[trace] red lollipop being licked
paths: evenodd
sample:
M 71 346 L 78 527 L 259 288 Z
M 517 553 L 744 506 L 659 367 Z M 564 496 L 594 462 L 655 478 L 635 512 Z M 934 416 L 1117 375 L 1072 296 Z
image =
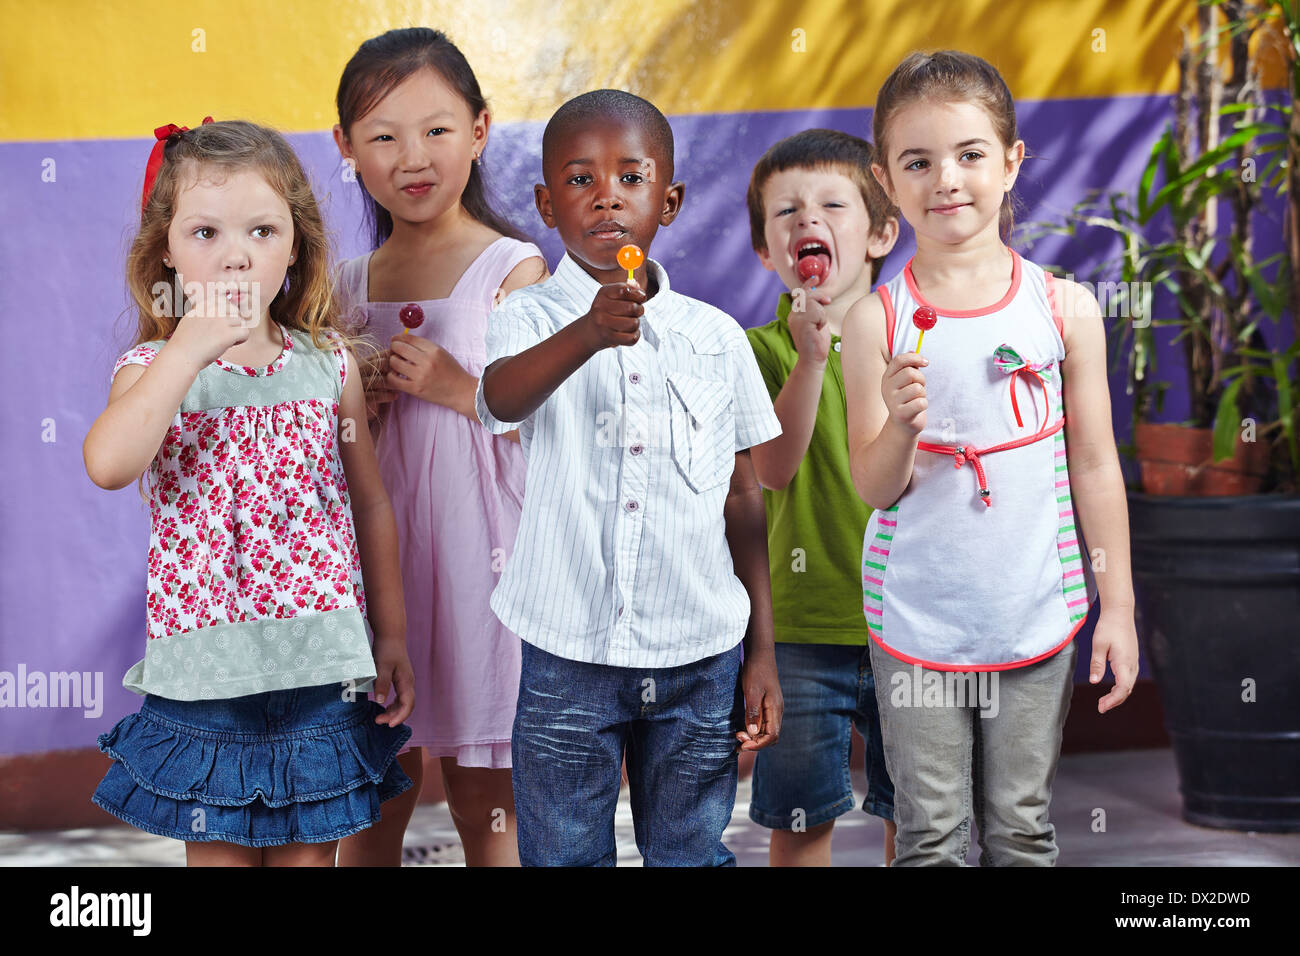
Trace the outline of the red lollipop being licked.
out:
M 814 288 L 824 282 L 828 271 L 828 264 L 824 255 L 808 255 L 799 259 L 797 263 L 797 273 L 802 283 L 807 281 L 811 278 L 816 277 Z
M 406 335 L 408 329 L 418 328 L 423 322 L 425 318 L 422 308 L 418 304 L 410 303 L 402 307 L 399 313 L 399 319 L 404 327 L 402 335 Z
M 917 346 L 915 351 L 919 354 L 925 332 L 933 328 L 937 322 L 937 312 L 929 306 L 920 306 L 914 313 L 912 320 L 915 327 L 920 330 Z

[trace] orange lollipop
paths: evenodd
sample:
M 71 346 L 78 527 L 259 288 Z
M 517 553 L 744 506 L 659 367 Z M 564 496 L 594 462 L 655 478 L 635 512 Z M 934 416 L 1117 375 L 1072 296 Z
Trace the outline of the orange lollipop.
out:
M 643 252 L 636 244 L 626 244 L 618 250 L 616 257 L 619 264 L 628 271 L 628 282 L 635 282 L 634 270 L 643 264 L 645 257 Z

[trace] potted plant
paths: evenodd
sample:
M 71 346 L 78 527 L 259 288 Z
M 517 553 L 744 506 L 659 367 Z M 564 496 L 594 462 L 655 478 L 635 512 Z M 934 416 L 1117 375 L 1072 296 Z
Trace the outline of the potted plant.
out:
M 1124 449 L 1139 462 L 1140 488 L 1128 494 L 1139 634 L 1159 689 L 1181 779 L 1185 819 L 1208 826 L 1277 831 L 1300 831 L 1300 449 L 1300 28 L 1300 0 L 1201 0 L 1195 40 L 1184 33 L 1174 120 L 1155 144 L 1134 195 L 1087 196 L 1061 224 L 1038 224 L 1040 232 L 1094 237 L 1098 229 L 1119 239 L 1120 252 L 1097 270 L 1121 281 L 1110 283 L 1114 371 L 1122 364 L 1133 405 L 1133 443 Z M 1169 383 L 1156 380 L 1158 334 L 1172 334 L 1187 383 L 1190 418 L 1177 424 L 1157 423 Z M 1260 73 L 1267 57 L 1276 57 L 1286 81 L 1280 97 L 1264 91 Z M 1258 259 L 1255 240 L 1280 226 L 1282 252 Z

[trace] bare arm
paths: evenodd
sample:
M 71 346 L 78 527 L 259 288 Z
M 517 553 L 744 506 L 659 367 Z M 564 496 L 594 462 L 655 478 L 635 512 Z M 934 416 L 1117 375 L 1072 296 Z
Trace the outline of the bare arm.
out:
M 772 405 L 783 430 L 779 437 L 751 448 L 754 471 L 761 486 L 772 489 L 783 489 L 789 484 L 806 454 L 814 427 L 823 384 L 825 360 L 820 363 L 801 354 Z
M 926 403 L 922 366 L 929 362 L 914 353 L 903 353 L 891 360 L 886 353 L 885 313 L 878 295 L 869 295 L 856 302 L 845 317 L 842 341 L 842 360 L 846 400 L 851 479 L 861 499 L 874 509 L 886 509 L 896 502 L 910 482 L 919 436 L 924 427 Z
M 751 449 L 754 469 L 760 483 L 771 490 L 785 488 L 794 477 L 807 451 L 814 428 L 829 354 L 831 334 L 827 322 L 824 306 L 830 302 L 828 297 L 805 289 L 804 308 L 790 313 L 787 320 L 798 358 L 774 403 L 774 409 L 783 431 L 777 438 Z
M 87 473 L 95 484 L 109 491 L 127 486 L 142 474 L 156 455 L 185 396 L 200 370 L 181 350 L 163 347 L 149 366 L 127 365 L 122 367 L 113 380 L 107 407 L 95 420 L 83 444 L 83 456 Z
M 134 364 L 122 367 L 114 378 L 107 407 L 93 424 L 83 444 L 83 456 L 88 475 L 100 487 L 114 491 L 139 478 L 155 456 L 185 396 L 199 372 L 234 345 L 247 341 L 252 330 L 235 311 L 215 308 L 218 289 L 211 285 L 204 300 L 190 304 L 189 311 L 181 318 L 171 336 L 146 369 Z
M 520 288 L 545 281 L 550 275 L 545 261 L 539 257 L 532 257 L 518 264 L 506 278 L 501 287 L 501 298 Z M 476 386 L 470 390 L 467 415 L 477 423 L 477 417 L 474 407 Z M 519 431 L 515 429 L 504 433 L 503 437 L 519 445 L 520 441 Z
M 396 686 L 398 698 L 376 721 L 396 726 L 408 717 L 414 705 L 414 678 L 406 652 L 406 622 L 399 561 L 396 525 L 389 498 L 381 479 L 366 417 L 365 395 L 357 361 L 347 352 L 348 372 L 339 406 L 339 452 L 347 483 L 366 592 L 367 617 L 373 632 L 377 676 L 375 690 L 378 701 L 386 700 L 388 686 Z
M 1126 492 L 1114 440 L 1106 363 L 1105 331 L 1099 304 L 1093 295 L 1071 280 L 1055 279 L 1062 303 L 1066 359 L 1061 365 L 1065 396 L 1067 462 L 1076 520 L 1093 554 L 1082 554 L 1083 561 L 1093 560 L 1101 610 L 1094 637 L 1090 676 L 1093 682 L 1100 680 L 1108 657 L 1117 682 L 1114 689 L 1098 703 L 1101 713 L 1121 703 L 1131 691 L 1137 675 L 1138 653 L 1135 630 Z
M 517 355 L 499 359 L 486 368 L 482 377 L 484 400 L 492 414 L 502 422 L 520 422 L 529 417 L 565 380 L 594 354 L 577 323 L 572 323 L 545 340 Z
M 744 640 L 743 690 L 746 702 L 746 732 L 738 735 L 743 750 L 757 750 L 775 743 L 779 735 L 783 704 L 776 670 L 765 508 L 763 496 L 755 478 L 749 449 L 737 453 L 729 490 L 724 506 L 725 532 L 736 576 L 745 587 L 750 599 L 750 616 Z
M 521 422 L 529 416 L 571 375 L 600 349 L 620 345 L 633 345 L 639 338 L 639 318 L 644 312 L 645 292 L 629 282 L 605 285 L 597 292 L 590 311 L 524 352 L 494 361 L 485 369 L 482 379 L 484 401 L 492 415 L 501 422 Z

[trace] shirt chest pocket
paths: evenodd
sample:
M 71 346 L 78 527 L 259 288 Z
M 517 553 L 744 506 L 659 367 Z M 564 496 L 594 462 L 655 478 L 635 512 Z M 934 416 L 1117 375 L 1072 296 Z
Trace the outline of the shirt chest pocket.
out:
M 735 443 L 734 394 L 729 382 L 701 378 L 684 372 L 672 372 L 667 375 L 671 440 L 671 454 L 676 468 L 689 487 L 697 494 L 706 492 L 729 480 L 734 468 Z

